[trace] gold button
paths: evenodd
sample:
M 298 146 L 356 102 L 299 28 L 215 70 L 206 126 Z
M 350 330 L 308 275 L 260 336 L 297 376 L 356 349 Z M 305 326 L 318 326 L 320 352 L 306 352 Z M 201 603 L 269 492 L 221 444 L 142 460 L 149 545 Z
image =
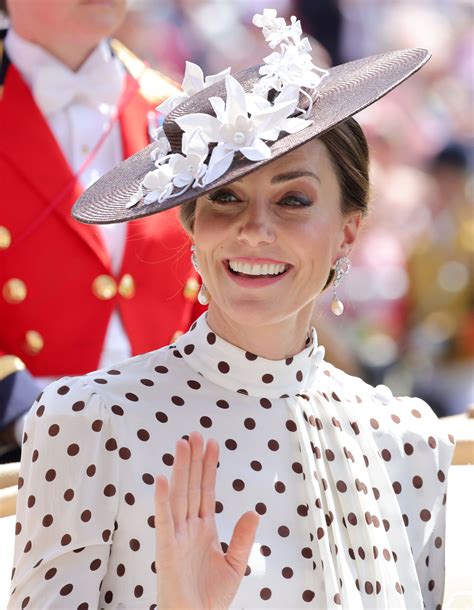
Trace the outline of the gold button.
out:
M 105 275 L 100 275 L 95 278 L 92 284 L 92 291 L 96 297 L 102 300 L 110 300 L 116 295 L 117 291 L 117 286 L 115 280 L 111 276 L 103 274 Z
M 5 283 L 3 287 L 3 296 L 5 300 L 9 303 L 14 304 L 20 303 L 26 298 L 27 294 L 27 289 L 25 283 L 21 280 L 17 278 L 12 278 Z
M 187 281 L 184 288 L 183 293 L 185 298 L 189 300 L 195 302 L 200 288 L 199 283 L 196 278 L 190 277 Z
M 127 273 L 122 276 L 119 284 L 118 291 L 121 296 L 128 299 L 132 298 L 135 294 L 135 282 L 133 276 Z
M 179 330 L 177 330 L 173 335 L 171 339 L 171 343 L 173 343 L 179 338 L 183 335 L 183 332 Z
M 6 249 L 10 246 L 11 242 L 11 236 L 10 232 L 6 227 L 2 226 L 0 226 L 0 250 L 5 249 Z
M 36 355 L 40 353 L 44 346 L 44 341 L 42 335 L 38 332 L 34 330 L 28 330 L 25 335 L 25 345 L 26 351 L 32 355 Z

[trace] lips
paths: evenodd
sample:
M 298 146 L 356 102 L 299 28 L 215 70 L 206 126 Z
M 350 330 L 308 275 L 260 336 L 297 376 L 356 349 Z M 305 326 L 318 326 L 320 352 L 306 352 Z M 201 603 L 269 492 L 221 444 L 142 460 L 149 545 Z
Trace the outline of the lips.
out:
M 247 260 L 230 259 L 226 261 L 228 270 L 234 275 L 238 277 L 255 278 L 253 279 L 264 278 L 273 278 L 283 275 L 289 268 L 288 264 L 276 261 L 266 260 L 253 261 Z

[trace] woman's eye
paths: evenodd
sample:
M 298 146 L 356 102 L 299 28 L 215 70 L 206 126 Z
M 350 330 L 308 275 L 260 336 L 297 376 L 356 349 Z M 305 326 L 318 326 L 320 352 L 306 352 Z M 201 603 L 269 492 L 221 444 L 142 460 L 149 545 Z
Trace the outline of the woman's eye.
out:
M 214 192 L 209 195 L 209 199 L 214 202 L 221 203 L 229 203 L 238 201 L 238 199 L 231 191 L 227 190 L 219 190 Z
M 281 199 L 279 204 L 289 207 L 306 207 L 311 205 L 312 201 L 307 197 L 300 195 L 288 195 Z

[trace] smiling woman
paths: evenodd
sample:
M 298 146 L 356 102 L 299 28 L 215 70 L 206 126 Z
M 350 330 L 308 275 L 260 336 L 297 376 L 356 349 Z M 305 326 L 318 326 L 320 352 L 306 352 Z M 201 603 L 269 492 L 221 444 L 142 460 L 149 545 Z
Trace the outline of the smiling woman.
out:
M 193 243 L 192 259 L 203 279 L 201 299 L 209 303 L 208 312 L 171 346 L 127 360 L 113 367 L 50 385 L 28 417 L 20 487 L 12 607 L 164 609 L 289 608 L 407 610 L 439 609 L 443 598 L 445 490 L 454 440 L 445 438 L 430 407 L 416 398 L 395 398 L 385 385 L 374 388 L 326 363 L 310 319 L 316 298 L 329 283 L 335 288 L 350 267 L 348 257 L 368 208 L 368 144 L 352 115 L 381 97 L 419 69 L 429 57 L 419 48 L 369 58 L 323 71 L 313 65 L 297 19 L 287 24 L 270 9 L 253 18 L 274 51 L 263 62 L 232 77 L 227 71 L 205 79 L 199 67 L 188 64 L 182 92 L 164 104 L 167 115 L 154 143 L 123 163 L 89 188 L 75 205 L 74 216 L 81 221 L 108 223 L 140 218 L 180 205 L 182 222 Z

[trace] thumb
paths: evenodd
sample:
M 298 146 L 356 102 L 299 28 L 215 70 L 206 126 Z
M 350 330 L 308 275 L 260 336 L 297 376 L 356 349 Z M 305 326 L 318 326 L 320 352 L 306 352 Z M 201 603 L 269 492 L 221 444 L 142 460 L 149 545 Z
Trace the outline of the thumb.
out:
M 245 572 L 251 548 L 254 541 L 256 532 L 259 522 L 259 516 L 254 512 L 250 511 L 242 515 L 235 526 L 231 540 L 227 551 L 226 560 L 230 565 L 239 575 L 243 576 Z

